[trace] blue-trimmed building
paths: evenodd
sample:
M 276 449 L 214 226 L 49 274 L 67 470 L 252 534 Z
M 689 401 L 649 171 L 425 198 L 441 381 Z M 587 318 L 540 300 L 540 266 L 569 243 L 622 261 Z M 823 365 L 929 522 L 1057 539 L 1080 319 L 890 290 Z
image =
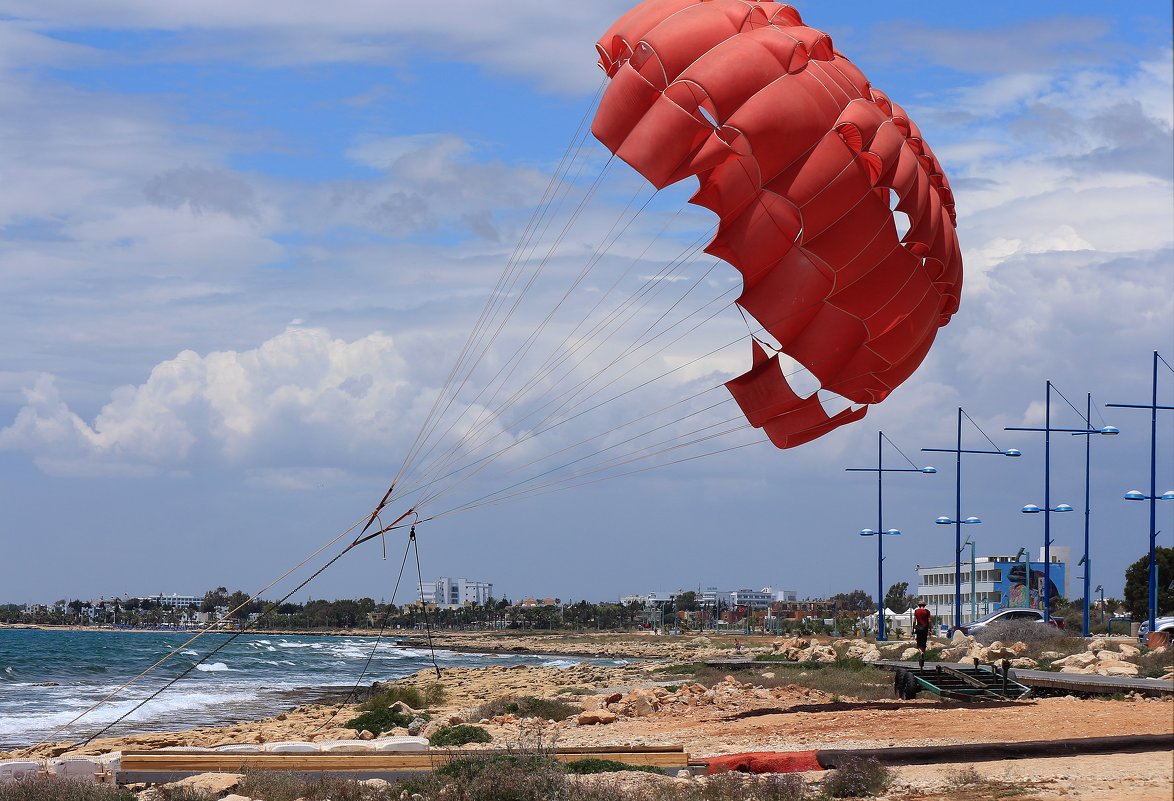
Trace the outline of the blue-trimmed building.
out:
M 985 556 L 974 559 L 974 613 L 972 617 L 971 590 L 971 564 L 968 558 L 962 559 L 961 596 L 962 600 L 961 621 L 954 621 L 954 565 L 934 566 L 918 566 L 917 596 L 925 600 L 930 611 L 942 623 L 951 627 L 959 623 L 965 623 L 998 609 L 1010 607 L 1024 607 L 1041 608 L 1044 596 L 1044 562 L 1030 561 L 1030 578 L 1026 581 L 1028 567 L 1023 560 L 1016 560 L 1014 556 Z M 1067 597 L 1066 548 L 1053 546 L 1051 556 L 1049 592 L 1053 600 Z

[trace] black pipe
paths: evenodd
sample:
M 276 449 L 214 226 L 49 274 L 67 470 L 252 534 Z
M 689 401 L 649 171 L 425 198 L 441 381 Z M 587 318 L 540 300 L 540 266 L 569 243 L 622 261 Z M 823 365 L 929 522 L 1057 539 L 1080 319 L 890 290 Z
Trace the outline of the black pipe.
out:
M 849 761 L 863 759 L 874 759 L 886 765 L 902 765 L 993 761 L 1011 759 L 1057 757 L 1091 754 L 1142 752 L 1174 749 L 1174 734 L 1144 734 L 1119 736 L 1054 740 L 945 745 L 875 749 L 852 749 L 818 750 L 815 758 L 824 769 L 834 769 Z

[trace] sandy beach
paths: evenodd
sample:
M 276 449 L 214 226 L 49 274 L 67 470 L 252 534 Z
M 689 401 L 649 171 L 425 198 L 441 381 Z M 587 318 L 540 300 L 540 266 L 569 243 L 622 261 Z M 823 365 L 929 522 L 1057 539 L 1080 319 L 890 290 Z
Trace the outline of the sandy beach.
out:
M 802 675 L 790 682 L 771 661 L 697 682 L 679 671 L 704 660 L 716 661 L 778 650 L 777 639 L 739 636 L 739 651 L 732 636 L 564 635 L 465 632 L 434 635 L 434 648 L 516 653 L 523 652 L 632 659 L 627 665 L 578 664 L 565 668 L 529 666 L 442 669 L 439 681 L 434 671 L 423 670 L 397 683 L 424 688 L 438 681 L 445 687 L 445 701 L 428 709 L 431 720 L 421 733 L 425 736 L 454 721 L 481 724 L 493 738 L 487 747 L 679 745 L 693 757 L 752 752 L 1009 742 L 1140 734 L 1174 735 L 1174 701 L 1130 695 L 1121 700 L 1056 697 L 990 704 L 943 703 L 925 695 L 908 702 L 882 696 L 885 688 L 859 686 L 859 697 L 846 689 L 833 692 L 804 686 Z M 1028 782 L 1033 798 L 1169 798 L 1174 785 L 1169 751 L 1152 753 L 970 764 L 968 777 L 981 776 L 995 783 Z M 80 747 L 67 743 L 45 744 L 0 758 L 93 755 L 128 749 L 350 739 L 360 734 L 342 725 L 358 713 L 358 704 L 325 703 L 302 706 L 267 719 L 214 728 L 187 728 L 177 719 L 174 731 L 100 739 Z M 580 714 L 558 722 L 507 715 L 480 718 L 479 705 L 510 695 L 563 700 L 601 716 L 599 724 Z M 930 793 L 905 797 L 929 798 L 956 778 L 962 767 L 945 765 L 898 768 L 904 792 Z

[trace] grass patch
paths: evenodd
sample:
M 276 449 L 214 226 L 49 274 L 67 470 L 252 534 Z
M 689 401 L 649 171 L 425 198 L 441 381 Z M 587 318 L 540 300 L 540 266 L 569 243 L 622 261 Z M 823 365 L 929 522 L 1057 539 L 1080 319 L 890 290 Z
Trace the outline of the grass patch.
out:
M 570 687 L 557 688 L 555 695 L 573 695 L 577 696 L 590 695 L 593 691 L 589 688 L 577 686 Z
M 705 785 L 682 788 L 652 796 L 657 801 L 813 801 L 816 797 L 809 785 L 796 775 L 785 774 L 762 777 L 745 775 L 737 773 L 725 773 L 709 778 Z
M 1139 675 L 1151 678 L 1159 678 L 1174 669 L 1174 648 L 1168 648 L 1162 653 L 1155 653 L 1151 651 L 1145 653 L 1138 659 Z
M 121 788 L 72 779 L 46 778 L 0 783 L 0 801 L 136 801 L 136 794 Z
M 846 759 L 842 766 L 831 772 L 819 785 L 822 792 L 832 798 L 851 798 L 875 796 L 881 794 L 893 783 L 893 771 L 875 759 Z
M 381 688 L 360 705 L 360 714 L 345 723 L 345 727 L 358 731 L 368 730 L 377 735 L 399 728 L 406 728 L 415 716 L 388 708 L 400 702 L 414 710 L 421 710 L 427 707 L 442 704 L 446 698 L 446 691 L 441 683 L 433 683 L 422 689 L 408 685 L 393 685 Z M 426 712 L 420 712 L 419 717 L 429 721 L 430 715 Z
M 847 697 L 865 700 L 879 700 L 893 698 L 893 673 L 858 660 L 848 660 L 844 662 L 780 665 L 774 668 L 775 676 L 769 679 L 759 676 L 754 677 L 755 683 L 769 688 L 793 684 L 825 692 L 834 697 L 843 698 Z
M 1013 798 L 1032 791 L 1022 783 L 1015 783 L 1008 781 L 984 777 L 972 768 L 962 768 L 945 773 L 945 787 L 952 794 L 959 798 L 991 798 L 996 799 Z
M 973 635 L 976 640 L 985 646 L 997 641 L 1007 644 L 1022 642 L 1030 646 L 1035 645 L 1045 646 L 1044 650 L 1064 650 L 1059 645 L 1066 640 L 1073 640 L 1064 630 L 1057 627 L 1032 621 L 1009 620 L 997 622 L 982 628 Z
M 530 696 L 506 696 L 485 703 L 476 708 L 470 716 L 474 719 L 486 719 L 501 715 L 510 714 L 520 717 L 534 717 L 558 721 L 563 720 L 582 711 L 580 706 L 553 699 L 542 699 Z
M 359 706 L 362 711 L 371 711 L 387 707 L 397 702 L 402 702 L 413 709 L 418 710 L 441 705 L 447 700 L 447 693 L 443 685 L 438 682 L 433 682 L 422 689 L 414 686 L 398 684 L 383 686 Z
M 370 787 L 353 780 L 320 776 L 301 775 L 293 773 L 265 771 L 245 772 L 245 777 L 234 792 L 245 797 L 261 799 L 268 801 L 338 801 L 389 801 L 400 796 L 399 787 L 378 788 Z M 167 801 L 176 801 L 171 796 Z
M 471 743 L 487 743 L 491 741 L 491 736 L 487 730 L 479 726 L 467 724 L 461 724 L 453 726 L 446 726 L 433 733 L 429 738 L 430 745 L 437 747 L 459 746 Z
M 661 770 L 653 766 L 632 765 L 614 760 L 594 758 L 587 758 L 566 763 L 562 766 L 567 773 L 581 775 L 614 772 L 632 771 L 662 774 Z

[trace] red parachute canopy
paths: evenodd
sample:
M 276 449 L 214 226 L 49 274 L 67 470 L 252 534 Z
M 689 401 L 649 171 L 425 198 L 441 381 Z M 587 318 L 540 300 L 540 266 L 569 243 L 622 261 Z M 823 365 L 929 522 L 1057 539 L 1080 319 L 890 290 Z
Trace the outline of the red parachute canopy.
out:
M 743 290 L 736 302 L 819 380 L 821 387 L 860 405 L 829 417 L 815 393 L 805 398 L 792 391 L 775 356 L 752 341 L 754 367 L 726 385 L 752 425 L 762 428 L 778 448 L 794 447 L 860 418 L 914 372 L 929 350 L 937 331 L 958 308 L 963 273 L 952 192 L 937 160 L 901 107 L 874 88 L 823 32 L 805 26 L 795 8 L 768 0 L 646 0 L 623 16 L 598 42 L 599 63 L 611 79 L 592 125 L 595 137 L 659 189 L 695 174 L 701 186 L 689 202 L 711 209 L 721 220 L 708 252 L 732 264 L 743 275 Z M 899 237 L 890 203 L 892 195 L 910 223 L 907 233 Z

